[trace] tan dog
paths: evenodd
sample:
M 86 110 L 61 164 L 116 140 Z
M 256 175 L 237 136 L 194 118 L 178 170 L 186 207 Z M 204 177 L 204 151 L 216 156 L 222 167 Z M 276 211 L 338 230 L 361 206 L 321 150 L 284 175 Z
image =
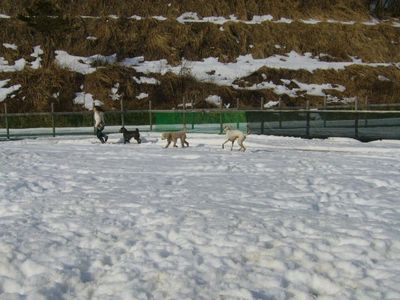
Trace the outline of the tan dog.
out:
M 186 147 L 185 146 L 185 143 L 189 148 L 189 144 L 186 140 L 186 132 L 182 131 L 177 131 L 179 132 L 163 132 L 161 135 L 161 139 L 163 140 L 167 139 L 168 144 L 164 147 L 167 148 L 173 140 L 174 144 L 173 142 L 173 147 L 177 147 L 176 143 L 179 138 L 181 140 L 182 148 Z

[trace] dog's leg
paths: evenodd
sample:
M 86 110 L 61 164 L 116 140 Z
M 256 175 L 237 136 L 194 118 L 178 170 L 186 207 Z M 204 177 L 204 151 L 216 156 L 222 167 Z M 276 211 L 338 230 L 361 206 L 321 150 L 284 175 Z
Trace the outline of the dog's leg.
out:
M 225 141 L 222 145 L 222 149 L 224 149 L 224 145 L 229 141 L 229 139 Z
M 163 148 L 168 148 L 169 144 L 170 146 L 171 140 L 168 140 L 168 142 L 166 146 Z
M 231 152 L 233 149 L 234 143 L 237 139 L 236 137 L 232 142 L 231 148 Z M 239 143 L 239 142 L 238 141 L 238 143 Z
M 189 143 L 185 140 L 185 142 L 184 142 L 187 146 L 188 147 L 189 147 Z
M 177 143 L 177 139 L 174 139 L 173 147 L 179 147 L 175 144 Z

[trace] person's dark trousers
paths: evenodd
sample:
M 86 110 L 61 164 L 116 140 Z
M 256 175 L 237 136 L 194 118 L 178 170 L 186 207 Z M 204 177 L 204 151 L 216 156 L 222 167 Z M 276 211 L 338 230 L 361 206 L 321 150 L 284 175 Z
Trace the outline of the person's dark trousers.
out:
M 96 128 L 96 134 L 97 138 L 102 142 L 100 143 L 104 143 L 106 142 L 108 138 L 107 135 L 102 132 L 104 128 L 105 127 L 100 127 L 102 128 Z

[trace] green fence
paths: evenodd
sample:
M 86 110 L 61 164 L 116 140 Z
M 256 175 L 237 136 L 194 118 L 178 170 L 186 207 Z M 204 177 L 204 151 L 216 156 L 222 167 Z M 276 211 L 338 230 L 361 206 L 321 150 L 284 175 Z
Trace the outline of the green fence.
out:
M 281 135 L 311 138 L 344 137 L 350 137 L 365 141 L 381 139 L 400 139 L 400 111 L 315 111 L 301 110 L 299 111 L 278 111 L 258 112 L 251 111 L 246 114 L 248 126 L 253 133 L 272 135 Z
M 320 138 L 333 137 L 350 137 L 366 141 L 380 139 L 400 139 L 400 111 L 365 111 L 323 110 L 231 110 L 225 109 L 223 110 L 185 110 L 163 111 L 159 110 L 125 111 L 111 111 L 105 113 L 107 133 L 118 132 L 119 127 L 123 125 L 129 128 L 139 127 L 141 131 L 161 131 L 185 129 L 189 132 L 221 133 L 224 123 L 245 131 L 249 130 L 254 134 L 279 135 L 311 138 L 316 137 Z M 49 135 L 53 136 L 69 134 L 93 134 L 93 116 L 91 112 L 49 112 L 51 113 L 0 114 L 0 138 L 4 139 L 17 137 Z

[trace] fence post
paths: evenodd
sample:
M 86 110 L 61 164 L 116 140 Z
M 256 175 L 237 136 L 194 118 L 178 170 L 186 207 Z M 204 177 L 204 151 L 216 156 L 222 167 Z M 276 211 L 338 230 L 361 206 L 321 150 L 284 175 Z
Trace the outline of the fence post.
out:
M 125 113 L 124 110 L 124 105 L 123 96 L 121 96 L 120 103 L 120 108 L 121 120 L 121 124 L 123 128 L 125 126 L 124 113 Z
M 327 111 L 325 110 L 327 110 L 327 97 L 325 94 L 324 99 L 323 110 Z M 326 113 L 325 111 L 323 114 L 323 126 L 325 129 L 326 125 Z
M 355 138 L 358 138 L 359 137 L 358 126 L 359 121 L 358 110 L 358 97 L 356 97 L 355 102 L 355 126 L 354 124 L 355 128 Z
M 281 111 L 282 109 L 282 104 L 281 106 L 282 101 L 281 103 L 281 98 L 279 98 L 279 127 L 281 130 L 282 126 L 282 115 L 281 117 L 282 113 Z
M 368 101 L 368 96 L 366 96 L 365 99 L 364 106 L 364 110 L 368 110 L 368 104 L 369 106 Z M 365 122 L 364 127 L 367 127 L 368 123 L 368 119 L 366 118 L 365 117 Z
M 261 97 L 261 108 L 260 106 L 261 112 L 261 134 L 264 134 L 264 113 L 262 112 L 264 108 L 264 97 Z
M 306 137 L 309 138 L 310 136 L 310 109 L 309 100 L 307 100 L 306 103 Z
M 223 122 L 222 112 L 223 106 L 223 102 L 221 98 L 220 109 L 220 134 L 222 134 L 223 130 L 223 124 L 222 120 Z
M 151 132 L 153 128 L 152 119 L 152 103 L 150 99 L 149 101 L 149 120 L 150 130 Z
M 240 109 L 240 102 L 238 97 L 236 100 L 236 107 L 239 112 Z M 237 129 L 239 129 L 240 126 L 239 121 L 240 120 L 237 120 L 237 124 L 235 125 L 237 125 Z
M 8 103 L 4 102 L 4 111 L 5 121 L 6 133 L 7 139 L 10 139 L 9 128 L 8 118 L 7 113 L 7 104 Z
M 54 112 L 55 112 L 54 108 L 54 104 L 52 101 L 51 106 L 51 111 L 52 127 L 52 134 L 54 138 L 56 136 L 55 127 L 55 117 Z
M 192 121 L 191 119 L 192 123 L 191 121 L 192 125 L 192 131 L 194 128 L 194 102 L 192 97 L 191 100 L 191 111 L 192 109 L 191 117 Z
M 182 98 L 183 110 L 183 128 L 186 129 L 186 97 L 184 94 Z

